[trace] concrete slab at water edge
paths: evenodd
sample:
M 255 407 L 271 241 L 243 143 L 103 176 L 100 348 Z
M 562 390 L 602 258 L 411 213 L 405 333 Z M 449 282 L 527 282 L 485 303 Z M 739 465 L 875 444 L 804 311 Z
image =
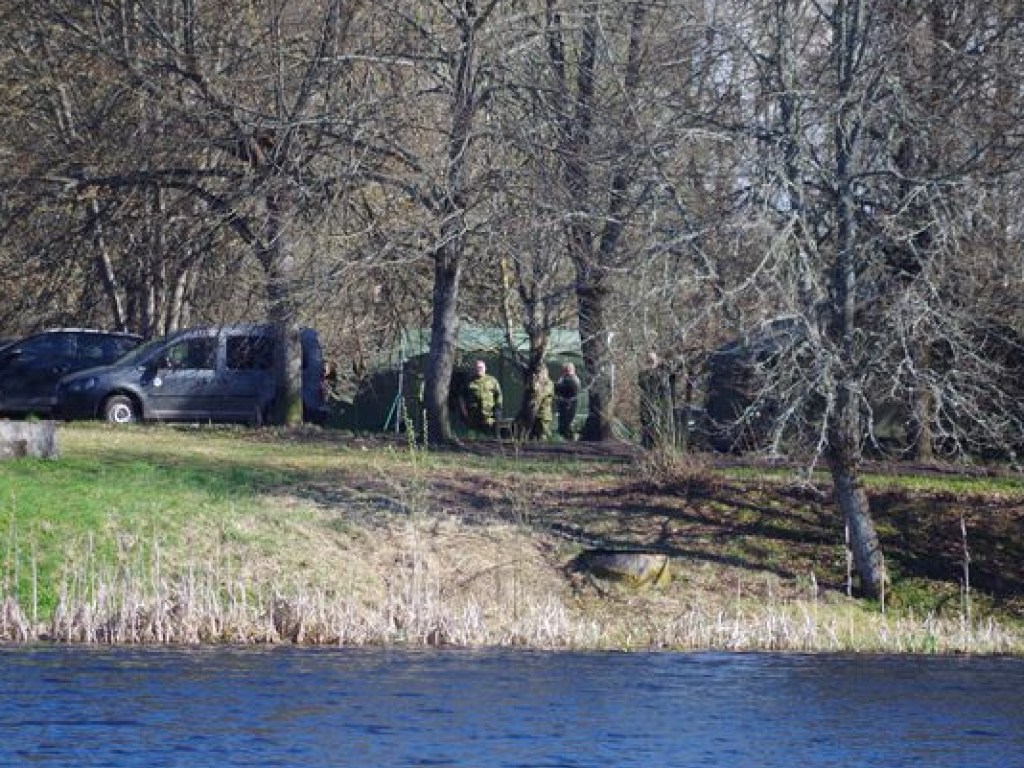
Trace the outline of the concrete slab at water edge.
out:
M 596 549 L 584 551 L 573 562 L 574 569 L 589 573 L 595 577 L 637 588 L 653 586 L 664 587 L 671 581 L 671 572 L 668 555 L 641 551 L 625 551 Z

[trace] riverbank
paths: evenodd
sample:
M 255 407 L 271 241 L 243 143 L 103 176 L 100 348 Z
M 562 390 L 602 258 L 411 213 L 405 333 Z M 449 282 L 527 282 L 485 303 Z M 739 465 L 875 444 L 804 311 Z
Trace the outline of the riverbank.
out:
M 824 490 L 782 468 L 717 466 L 709 459 L 693 458 L 657 465 L 624 447 L 476 443 L 461 451 L 426 453 L 395 440 L 359 438 L 329 431 L 294 432 L 156 427 L 121 429 L 79 424 L 61 426 L 59 461 L 18 460 L 0 465 L 0 506 L 4 551 L 0 599 L 0 639 L 7 642 L 384 644 L 555 648 L 1024 653 L 1021 542 L 1024 525 L 1024 486 L 1013 476 L 976 477 L 948 472 L 872 475 L 868 486 L 894 581 L 885 608 L 849 597 L 843 531 Z M 573 569 L 578 554 L 596 547 L 652 551 L 668 555 L 672 577 L 662 585 L 633 590 Z

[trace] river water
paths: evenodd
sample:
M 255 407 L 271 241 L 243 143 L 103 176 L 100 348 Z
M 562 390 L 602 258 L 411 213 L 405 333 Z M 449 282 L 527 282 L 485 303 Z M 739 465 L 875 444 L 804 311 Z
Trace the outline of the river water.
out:
M 0 649 L 0 766 L 468 766 L 653 767 L 667 766 L 941 768 L 1024 768 L 1024 660 L 1000 658 L 781 655 L 775 654 L 555 653 L 513 651 L 445 651 L 265 649 L 103 649 L 38 647 Z

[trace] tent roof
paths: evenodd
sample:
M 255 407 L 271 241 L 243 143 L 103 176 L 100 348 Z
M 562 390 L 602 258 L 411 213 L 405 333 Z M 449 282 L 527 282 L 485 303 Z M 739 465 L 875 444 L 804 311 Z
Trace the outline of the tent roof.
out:
M 457 351 L 467 353 L 496 353 L 509 348 L 509 341 L 505 329 L 496 327 L 463 326 L 459 332 L 457 343 Z M 577 329 L 557 328 L 550 331 L 548 355 L 553 356 L 570 354 L 579 356 L 581 349 L 580 333 Z M 430 329 L 416 329 L 402 333 L 398 353 L 406 358 L 414 357 L 429 353 Z M 517 331 L 512 334 L 512 345 L 516 351 L 526 353 L 529 349 L 529 339 L 525 332 Z

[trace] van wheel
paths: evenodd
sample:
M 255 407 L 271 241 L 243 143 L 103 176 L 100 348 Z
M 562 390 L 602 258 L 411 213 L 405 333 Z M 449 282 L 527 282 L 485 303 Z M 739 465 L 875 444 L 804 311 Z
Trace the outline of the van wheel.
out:
M 110 423 L 119 424 L 124 424 L 136 422 L 139 418 L 138 410 L 133 400 L 129 397 L 125 395 L 114 395 L 106 400 L 103 407 L 103 414 L 106 421 Z

